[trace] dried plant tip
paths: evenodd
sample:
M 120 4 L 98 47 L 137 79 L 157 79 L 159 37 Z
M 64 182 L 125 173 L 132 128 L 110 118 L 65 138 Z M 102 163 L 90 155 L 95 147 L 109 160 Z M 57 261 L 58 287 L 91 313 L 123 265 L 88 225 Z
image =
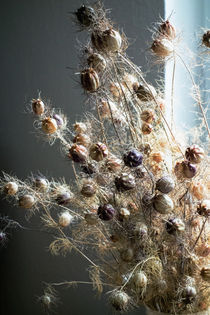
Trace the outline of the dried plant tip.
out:
M 186 159 L 190 162 L 196 164 L 201 162 L 204 157 L 204 150 L 197 145 L 195 144 L 196 145 L 192 145 L 192 146 L 187 148 L 185 154 Z
M 173 179 L 169 176 L 165 176 L 161 178 L 156 182 L 156 189 L 163 193 L 168 193 L 172 191 L 175 187 L 175 184 Z
M 168 21 L 170 20 L 165 20 L 167 21 L 162 22 L 159 27 L 159 33 L 164 36 L 166 36 L 169 40 L 173 40 L 176 36 L 176 32 L 174 26 Z
M 203 35 L 202 41 L 203 45 L 207 46 L 206 47 L 210 48 L 210 30 L 207 30 Z
M 150 134 L 151 133 L 153 129 L 152 125 L 147 123 L 143 123 L 142 126 L 142 128 L 141 129 L 143 134 L 146 135 Z
M 143 156 L 143 154 L 137 150 L 135 149 L 133 149 L 129 151 L 124 154 L 123 159 L 124 162 L 126 166 L 132 167 L 136 167 L 142 164 Z
M 45 110 L 45 106 L 42 100 L 40 99 L 33 99 L 32 102 L 32 107 L 33 111 L 36 115 L 40 115 L 39 116 L 43 114 Z
M 93 68 L 89 68 L 84 70 L 81 72 L 81 83 L 84 89 L 89 92 L 94 92 L 99 88 L 100 84 L 99 78 L 97 73 Z
M 90 137 L 88 135 L 80 133 L 79 133 L 74 137 L 73 142 L 84 146 L 87 147 L 90 143 Z
M 198 214 L 202 216 L 209 217 L 210 215 L 210 200 L 202 200 L 204 201 L 200 202 L 197 208 L 197 210 Z
M 116 216 L 116 211 L 111 204 L 107 204 L 99 206 L 97 213 L 100 219 L 104 221 L 108 221 L 114 218 L 115 214 Z
M 89 6 L 82 5 L 75 13 L 76 16 L 79 22 L 82 26 L 88 27 L 92 24 L 96 17 L 95 9 Z
M 131 174 L 126 173 L 122 173 L 121 175 L 115 178 L 115 184 L 118 191 L 122 192 L 130 190 L 134 188 L 135 188 L 136 184 L 134 176 Z
M 96 53 L 94 53 L 90 55 L 87 60 L 89 66 L 94 69 L 98 72 L 104 71 L 106 67 L 106 61 L 104 57 L 100 54 Z
M 104 158 L 108 156 L 108 150 L 106 145 L 100 142 L 97 143 L 92 145 L 90 148 L 89 154 L 92 159 L 98 162 L 103 160 Z
M 108 157 L 106 161 L 106 166 L 108 170 L 112 172 L 116 172 L 120 170 L 122 165 L 122 161 L 116 157 L 112 155 L 113 156 Z
M 153 199 L 153 203 L 155 210 L 162 214 L 166 214 L 172 211 L 174 207 L 172 199 L 167 195 L 163 195 L 159 194 L 160 195 L 156 195 Z
M 40 176 L 36 176 L 34 180 L 34 185 L 36 189 L 42 192 L 44 192 L 48 190 L 49 186 L 49 182 L 44 178 Z
M 144 110 L 141 114 L 140 116 L 142 118 L 140 119 L 147 123 L 151 123 L 154 119 L 154 114 L 153 110 L 147 109 L 149 110 Z
M 8 195 L 15 195 L 18 191 L 18 184 L 15 182 L 9 182 L 5 184 L 4 188 L 4 192 Z
M 163 58 L 169 56 L 174 50 L 173 44 L 167 39 L 163 37 L 155 40 L 154 39 L 153 45 L 152 43 L 151 49 L 158 57 L 162 57 Z
M 74 162 L 79 163 L 84 163 L 86 160 L 88 156 L 88 152 L 86 148 L 83 145 L 73 144 L 69 150 L 69 156 Z
M 120 50 L 122 44 L 122 40 L 121 36 L 118 31 L 115 30 L 111 28 L 109 28 L 101 33 L 97 33 L 97 32 L 92 33 L 91 40 L 93 45 L 97 50 L 106 52 L 107 53 L 112 53 L 116 52 Z
M 157 93 L 154 87 L 148 84 L 146 85 L 141 85 L 141 84 L 137 87 L 138 86 L 134 86 L 134 89 L 138 98 L 142 101 L 145 102 L 151 101 L 152 100 L 156 97 Z
M 182 163 L 183 173 L 184 177 L 189 178 L 191 178 L 195 176 L 197 171 L 196 166 L 187 161 L 183 161 Z
M 64 125 L 64 121 L 62 117 L 60 115 L 56 114 L 54 114 L 53 117 L 54 120 L 55 118 L 58 128 L 60 128 Z
M 202 268 L 200 273 L 203 280 L 207 282 L 210 282 L 210 265 L 208 265 Z
M 47 134 L 52 134 L 56 132 L 58 127 L 57 122 L 54 118 L 48 117 L 46 118 L 42 121 L 42 130 Z
M 133 277 L 134 285 L 135 283 L 136 288 L 145 288 L 147 286 L 147 282 L 148 282 L 146 274 L 142 271 L 139 271 L 135 273 Z
M 87 132 L 88 127 L 87 126 L 85 123 L 79 122 L 77 123 L 75 123 L 73 127 L 74 127 L 75 132 L 79 134 L 80 133 L 85 134 L 83 133 Z
M 126 310 L 129 303 L 129 297 L 125 292 L 118 290 L 114 291 L 113 291 L 110 297 L 110 301 L 111 305 L 116 309 L 114 310 L 120 311 L 124 311 Z
M 72 197 L 71 193 L 66 191 L 66 192 L 61 193 L 57 195 L 55 199 L 58 204 L 61 205 L 66 205 L 70 203 L 72 199 Z
M 96 225 L 98 222 L 98 218 L 95 213 L 88 213 L 86 214 L 85 215 L 85 219 L 87 224 L 90 225 Z
M 61 227 L 65 227 L 69 226 L 73 219 L 73 216 L 67 211 L 64 212 L 59 215 L 59 224 Z
M 35 202 L 36 202 L 34 197 L 32 195 L 28 194 L 24 195 L 19 198 L 19 206 L 23 208 L 28 209 L 32 208 L 35 204 Z
M 165 225 L 166 230 L 169 234 L 173 234 L 177 232 L 180 232 L 185 230 L 185 225 L 183 221 L 179 218 L 171 218 L 170 220 L 169 218 Z
M 81 192 L 82 195 L 86 197 L 92 197 L 96 192 L 96 185 L 94 181 L 92 180 L 86 180 L 82 187 Z

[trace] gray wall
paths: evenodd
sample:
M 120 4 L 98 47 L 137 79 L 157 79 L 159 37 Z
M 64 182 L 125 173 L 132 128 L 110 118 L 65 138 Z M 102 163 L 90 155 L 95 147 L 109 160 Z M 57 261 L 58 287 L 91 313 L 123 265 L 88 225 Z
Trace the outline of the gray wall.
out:
M 68 182 L 72 175 L 70 164 L 61 156 L 58 144 L 52 147 L 36 139 L 33 133 L 32 120 L 29 115 L 24 114 L 25 107 L 32 98 L 37 96 L 37 90 L 42 92 L 43 97 L 49 98 L 54 106 L 62 108 L 72 122 L 81 116 L 85 109 L 83 95 L 74 73 L 77 69 L 78 57 L 77 59 L 76 38 L 85 39 L 85 34 L 76 32 L 76 28 L 69 18 L 68 12 L 73 11 L 82 3 L 77 0 L 14 0 L 2 1 L 0 15 L 0 59 L 1 93 L 0 104 L 1 108 L 0 121 L 0 127 L 1 169 L 22 178 L 38 170 L 48 176 L 60 177 L 65 176 Z M 87 279 L 86 269 L 88 264 L 75 254 L 65 258 L 59 257 L 52 257 L 46 249 L 50 241 L 50 236 L 35 232 L 16 230 L 11 233 L 11 239 L 7 246 L 0 251 L 0 290 L 0 314 L 5 315 L 16 315 L 41 314 L 41 309 L 36 300 L 41 293 L 41 282 L 58 281 L 66 279 L 71 280 L 83 280 Z M 120 28 L 123 28 L 128 37 L 133 44 L 128 50 L 129 55 L 134 57 L 134 61 L 146 70 L 149 56 L 147 52 L 151 37 L 148 27 L 161 16 L 164 17 L 163 0 L 105 0 L 105 6 L 112 9 L 111 16 Z M 57 308 L 58 315 L 97 314 L 112 314 L 111 309 L 106 305 L 105 298 L 101 301 L 95 297 L 90 287 L 80 287 L 76 289 L 60 290 L 60 296 L 61 302 Z M 5 201 L 1 199 L 1 213 L 8 215 L 26 226 L 30 225 L 35 227 L 39 221 L 33 217 L 30 223 L 24 220 L 24 211 L 8 205 Z M 151 82 L 156 70 L 152 68 L 152 72 L 148 78 Z M 129 314 L 143 314 L 143 311 L 134 311 Z M 147 58 L 143 57 L 146 52 Z

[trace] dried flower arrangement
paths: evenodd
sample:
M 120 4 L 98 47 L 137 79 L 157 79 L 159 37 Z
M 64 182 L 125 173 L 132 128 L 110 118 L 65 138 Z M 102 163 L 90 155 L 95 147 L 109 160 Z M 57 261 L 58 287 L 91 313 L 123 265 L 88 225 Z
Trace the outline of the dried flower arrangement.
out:
M 82 30 L 86 30 L 91 36 L 83 52 L 81 59 L 81 85 L 93 110 L 85 114 L 83 120 L 75 123 L 72 130 L 68 125 L 67 116 L 51 107 L 40 97 L 31 101 L 31 112 L 34 116 L 34 125 L 38 133 L 51 144 L 59 140 L 65 155 L 71 161 L 75 176 L 75 185 L 71 187 L 64 182 L 51 180 L 41 175 L 31 177 L 24 181 L 4 173 L 0 183 L 1 192 L 17 206 L 25 209 L 27 218 L 38 211 L 44 228 L 54 234 L 54 239 L 50 245 L 51 254 L 66 254 L 73 249 L 90 263 L 90 282 L 99 293 L 108 287 L 109 300 L 114 309 L 121 312 L 144 304 L 151 310 L 170 314 L 186 314 L 204 311 L 208 312 L 210 299 L 209 294 L 210 271 L 209 258 L 209 225 L 210 203 L 209 192 L 210 188 L 209 161 L 205 141 L 210 135 L 206 114 L 207 110 L 203 107 L 199 89 L 190 70 L 176 50 L 177 38 L 175 27 L 167 20 L 159 23 L 154 34 L 151 50 L 158 62 L 167 62 L 177 56 L 190 76 L 201 123 L 186 134 L 186 143 L 180 143 L 175 134 L 175 130 L 166 117 L 167 107 L 161 88 L 155 88 L 147 82 L 141 70 L 126 55 L 127 41 L 125 35 L 120 33 L 106 16 L 106 11 L 99 2 L 91 6 L 82 6 L 75 12 L 75 16 Z M 62 285 L 68 286 L 76 282 L 65 282 L 48 284 L 40 299 L 47 312 L 55 300 L 55 287 Z M 0 241 L 5 242 L 8 227 L 17 227 L 18 223 L 6 217 L 1 219 Z M 202 44 L 207 50 L 210 46 L 210 34 L 207 30 L 202 36 Z M 94 258 L 89 256 L 89 248 L 94 251 Z

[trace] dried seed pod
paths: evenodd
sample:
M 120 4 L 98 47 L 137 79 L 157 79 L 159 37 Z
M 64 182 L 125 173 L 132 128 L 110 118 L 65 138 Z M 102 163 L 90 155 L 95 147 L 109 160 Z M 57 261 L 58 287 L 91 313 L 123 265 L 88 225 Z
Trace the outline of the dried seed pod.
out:
M 89 146 L 90 142 L 90 137 L 88 135 L 80 133 L 79 133 L 74 137 L 73 142 L 84 146 L 85 147 Z
M 146 102 L 150 101 L 154 99 L 156 97 L 157 93 L 154 87 L 148 84 L 146 85 L 142 85 L 140 84 L 135 90 L 137 96 L 141 101 Z
M 147 206 L 152 204 L 153 200 L 153 196 L 150 194 L 147 193 L 143 195 L 142 200 L 143 205 Z
M 4 186 L 4 192 L 8 195 L 15 195 L 17 193 L 19 188 L 17 183 L 15 182 L 7 182 Z
M 115 184 L 118 191 L 122 192 L 130 190 L 134 188 L 135 188 L 136 184 L 134 176 L 132 174 L 122 173 L 121 175 L 115 178 Z
M 120 217 L 123 219 L 128 219 L 130 216 L 130 211 L 129 210 L 125 208 L 121 208 L 119 211 Z
M 181 232 L 185 230 L 185 225 L 183 221 L 179 218 L 170 218 L 172 219 L 168 219 L 165 225 L 166 230 L 169 234 L 173 234 L 177 232 Z
M 104 158 L 108 156 L 108 150 L 106 145 L 100 142 L 99 142 L 95 144 L 94 144 L 90 147 L 89 154 L 92 159 L 98 162 L 103 160 Z
M 210 265 L 208 265 L 202 268 L 200 273 L 203 280 L 207 282 L 210 282 Z
M 81 190 L 81 194 L 86 197 L 92 197 L 96 192 L 96 185 L 94 181 L 89 179 L 90 180 L 86 180 L 83 185 Z
M 62 128 L 63 124 L 64 126 L 64 121 L 62 117 L 60 115 L 56 114 L 54 114 L 53 117 L 53 119 L 55 119 L 57 123 L 58 128 Z
M 204 45 L 209 48 L 210 48 L 210 30 L 208 30 L 203 34 L 202 41 L 203 45 Z
M 92 24 L 96 17 L 95 9 L 89 6 L 82 5 L 75 13 L 76 16 L 79 22 L 82 26 L 88 27 Z
M 104 71 L 106 67 L 106 61 L 104 57 L 100 54 L 96 53 L 94 53 L 90 55 L 87 60 L 89 66 L 94 69 L 98 72 Z
M 114 290 L 116 291 L 112 291 L 112 293 L 110 297 L 110 302 L 112 306 L 113 306 L 115 310 L 120 311 L 124 311 L 126 310 L 129 303 L 129 297 L 126 293 L 121 290 Z
M 116 172 L 120 170 L 122 165 L 122 161 L 116 157 L 112 155 L 113 156 L 108 157 L 106 161 L 106 166 L 108 170 L 112 172 Z
M 86 165 L 82 165 L 81 168 L 82 172 L 84 172 L 86 174 L 91 175 L 95 173 L 96 173 L 97 169 L 95 165 L 91 163 L 87 163 Z
M 201 162 L 204 157 L 204 150 L 197 145 L 195 144 L 196 145 L 192 145 L 192 146 L 187 148 L 185 152 L 185 156 L 188 161 L 192 163 L 195 163 L 196 164 Z
M 129 247 L 121 251 L 120 256 L 123 261 L 128 262 L 132 261 L 134 256 L 134 251 L 132 247 Z
M 133 279 L 134 283 L 137 288 L 145 288 L 147 285 L 148 280 L 146 275 L 143 271 L 139 271 L 135 273 L 133 277 Z
M 153 110 L 147 109 L 149 110 L 145 110 L 140 114 L 141 120 L 142 120 L 147 123 L 151 123 L 154 119 L 154 114 Z
M 61 227 L 65 227 L 69 226 L 73 219 L 73 216 L 67 211 L 62 212 L 59 216 L 59 224 Z
M 70 192 L 66 191 L 63 192 L 58 194 L 55 199 L 58 204 L 61 205 L 66 205 L 70 203 L 72 199 L 72 194 Z
M 81 72 L 81 83 L 84 89 L 89 92 L 94 92 L 99 88 L 100 84 L 99 78 L 97 73 L 93 68 L 89 68 L 84 70 Z
M 34 185 L 36 189 L 42 192 L 44 192 L 48 190 L 49 186 L 49 182 L 47 181 L 48 180 L 40 176 L 36 176 L 34 179 Z
M 197 198 L 199 200 L 205 199 L 204 198 L 206 193 L 206 189 L 207 190 L 205 185 L 199 182 L 194 182 L 196 183 L 192 183 L 191 189 L 193 196 Z
M 45 110 L 45 106 L 42 100 L 40 99 L 33 99 L 32 102 L 32 108 L 34 113 L 39 116 L 43 114 Z
M 126 166 L 132 167 L 136 167 L 142 164 L 143 156 L 143 154 L 137 150 L 135 149 L 133 149 L 129 151 L 124 154 L 123 159 Z
M 28 209 L 32 208 L 35 204 L 36 201 L 35 200 L 34 196 L 29 194 L 28 194 L 21 196 L 19 199 L 19 206 L 23 208 Z
M 43 118 L 42 125 L 42 130 L 47 134 L 52 134 L 56 132 L 58 128 L 57 122 L 54 118 L 48 117 L 44 119 Z
M 171 55 L 174 50 L 174 49 L 173 45 L 171 41 L 163 37 L 155 40 L 154 39 L 152 46 L 151 45 L 151 49 L 158 57 L 162 57 L 163 58 L 168 56 Z
M 158 194 L 160 195 L 156 195 L 153 199 L 153 203 L 155 210 L 162 214 L 166 214 L 172 211 L 174 207 L 172 199 L 167 195 L 166 195 Z
M 197 171 L 196 166 L 187 161 L 183 161 L 182 164 L 182 168 L 184 177 L 189 178 L 191 178 L 195 176 Z
M 148 230 L 147 225 L 141 222 L 138 222 L 135 226 L 133 232 L 136 237 L 142 238 L 146 236 L 147 236 L 148 232 Z
M 81 133 L 84 134 L 87 132 L 88 128 L 86 124 L 82 122 L 79 122 L 74 124 L 74 129 L 77 134 Z
M 112 53 L 116 52 L 120 50 L 122 44 L 122 40 L 121 36 L 118 31 L 115 30 L 111 28 L 110 28 L 100 33 L 92 33 L 91 39 L 92 43 L 95 47 L 97 50 L 106 52 L 107 53 Z
M 155 152 L 151 154 L 151 159 L 157 163 L 159 163 L 163 161 L 164 159 L 163 153 L 161 152 Z
M 143 134 L 146 135 L 151 133 L 153 129 L 152 125 L 147 123 L 143 123 L 142 126 L 142 128 L 141 129 Z
M 165 176 L 161 178 L 156 182 L 156 189 L 163 193 L 168 193 L 172 191 L 174 189 L 175 185 L 174 180 L 169 176 Z
M 86 148 L 83 145 L 73 144 L 69 150 L 69 156 L 74 162 L 79 163 L 84 163 L 86 160 L 88 156 L 88 152 Z
M 90 225 L 96 225 L 98 222 L 98 216 L 94 213 L 88 213 L 86 214 L 85 215 L 85 219 L 87 224 Z
M 106 205 L 99 206 L 98 211 L 97 213 L 100 219 L 104 221 L 108 221 L 112 219 L 113 219 L 116 214 L 116 211 L 111 204 L 104 204 Z
M 183 297 L 186 304 L 189 304 L 193 302 L 197 294 L 196 288 L 193 286 L 187 285 L 189 286 L 186 286 L 183 290 Z
M 159 27 L 159 33 L 164 36 L 166 36 L 169 40 L 173 40 L 176 36 L 176 31 L 174 27 L 169 21 L 170 20 L 165 20 L 167 21 L 162 22 Z
M 210 216 L 210 200 L 202 200 L 204 201 L 200 202 L 197 208 L 197 210 L 198 214 L 206 217 Z
M 44 294 L 40 299 L 44 306 L 48 308 L 50 307 L 50 305 L 52 302 L 51 296 L 47 295 L 49 294 Z

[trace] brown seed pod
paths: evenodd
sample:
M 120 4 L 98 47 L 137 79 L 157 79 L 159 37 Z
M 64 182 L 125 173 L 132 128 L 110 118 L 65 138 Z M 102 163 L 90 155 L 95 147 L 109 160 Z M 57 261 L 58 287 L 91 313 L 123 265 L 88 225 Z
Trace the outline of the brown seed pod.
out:
M 19 206 L 23 208 L 28 209 L 33 207 L 36 201 L 34 200 L 36 199 L 32 196 L 33 195 L 27 194 L 19 198 Z
M 210 265 L 208 265 L 202 268 L 200 273 L 203 280 L 209 282 L 210 282 Z
M 151 50 L 159 57 L 165 58 L 166 57 L 172 54 L 174 50 L 173 44 L 167 39 L 163 37 L 159 37 L 161 38 L 154 40 L 152 46 L 151 45 Z
M 133 276 L 133 280 L 136 287 L 137 288 L 143 288 L 147 286 L 148 280 L 146 275 L 143 271 L 140 271 L 136 272 Z
M 58 194 L 55 199 L 57 203 L 57 204 L 62 205 L 68 205 L 72 200 L 72 196 L 74 195 L 70 194 L 72 193 L 68 191 L 64 191 L 59 193 Z
M 159 163 L 163 161 L 164 160 L 163 153 L 161 152 L 155 152 L 151 154 L 151 158 L 154 162 Z
M 179 218 L 172 218 L 168 219 L 165 225 L 166 230 L 169 234 L 173 234 L 177 232 L 181 232 L 185 230 L 185 225 L 183 221 Z
M 156 195 L 153 199 L 153 203 L 155 210 L 162 214 L 166 214 L 172 211 L 174 207 L 172 199 L 167 195 L 166 195 L 158 194 L 160 195 Z
M 182 164 L 182 168 L 184 177 L 189 178 L 191 178 L 195 176 L 197 171 L 196 166 L 187 161 L 183 161 Z
M 94 92 L 99 88 L 100 84 L 99 78 L 97 73 L 93 68 L 89 68 L 84 70 L 81 72 L 81 83 L 84 89 L 89 92 Z
M 208 30 L 203 34 L 202 41 L 203 45 L 204 45 L 209 48 L 210 48 L 210 30 Z
M 156 182 L 156 189 L 163 193 L 168 193 L 172 191 L 174 189 L 175 185 L 174 180 L 169 176 L 165 176 L 161 178 Z
M 108 150 L 106 145 L 100 142 L 99 142 L 95 144 L 94 144 L 90 147 L 89 154 L 92 159 L 98 162 L 103 160 L 104 158 L 108 156 Z
M 121 47 L 122 43 L 122 39 L 118 31 L 115 30 L 111 28 L 110 28 L 100 33 L 95 33 L 97 32 L 92 33 L 91 39 L 93 46 L 95 46 L 97 50 L 106 52 L 107 53 L 113 53 L 119 51 Z
M 136 187 L 136 184 L 134 176 L 132 174 L 122 173 L 121 175 L 115 178 L 115 184 L 118 191 L 122 192 L 130 190 Z
M 36 176 L 34 180 L 34 184 L 35 188 L 41 192 L 44 192 L 48 190 L 49 186 L 49 182 L 47 181 L 48 180 L 40 176 Z
M 143 123 L 142 126 L 142 128 L 141 129 L 143 134 L 146 135 L 151 133 L 153 129 L 152 125 L 147 123 Z
M 45 106 L 42 100 L 40 99 L 33 99 L 32 102 L 32 108 L 34 113 L 39 116 L 43 114 L 45 110 Z
M 8 195 L 15 195 L 18 191 L 18 184 L 15 182 L 9 182 L 5 184 L 4 188 L 4 192 Z
M 142 118 L 140 119 L 147 123 L 151 123 L 154 119 L 154 111 L 149 109 L 148 110 L 144 110 L 141 114 L 140 116 Z
M 122 166 L 122 161 L 113 155 L 109 157 L 108 157 L 106 161 L 106 166 L 108 170 L 112 172 L 116 172 L 120 170 Z
M 207 217 L 210 216 L 210 200 L 202 200 L 204 201 L 200 202 L 197 208 L 197 211 L 199 215 Z
M 56 132 L 58 128 L 57 122 L 54 118 L 48 117 L 46 118 L 42 121 L 42 130 L 47 134 L 52 134 Z
M 90 142 L 90 137 L 88 135 L 80 133 L 79 133 L 74 137 L 73 142 L 84 146 L 85 147 L 89 146 Z
M 204 157 L 204 150 L 197 145 L 195 144 L 193 145 L 192 146 L 187 148 L 185 152 L 185 156 L 188 161 L 192 163 L 195 163 L 196 164 L 201 162 Z
M 162 22 L 159 27 L 159 33 L 164 36 L 166 36 L 169 40 L 173 40 L 176 36 L 176 31 L 174 27 L 169 21 L 170 20 L 165 20 L 167 21 Z
M 67 211 L 62 212 L 59 216 L 59 224 L 61 227 L 65 227 L 69 226 L 73 219 L 73 216 Z
M 154 99 L 156 97 L 157 93 L 154 87 L 148 84 L 146 85 L 145 86 L 140 84 L 135 90 L 137 96 L 141 101 L 146 102 L 150 101 Z
M 89 66 L 94 69 L 98 72 L 104 71 L 106 67 L 106 61 L 104 57 L 100 54 L 96 53 L 94 53 L 90 55 L 87 60 Z
M 84 163 L 86 160 L 88 156 L 88 152 L 86 148 L 82 145 L 77 144 L 73 144 L 69 150 L 69 155 L 68 155 L 74 162 L 79 163 Z
M 83 134 L 87 132 L 88 127 L 85 123 L 81 122 L 77 122 L 79 123 L 75 123 L 73 127 L 74 127 L 74 129 L 77 134 L 81 133 Z
M 86 197 L 92 197 L 96 192 L 96 185 L 94 181 L 90 179 L 89 179 L 85 181 L 83 185 L 81 190 L 81 194 Z

